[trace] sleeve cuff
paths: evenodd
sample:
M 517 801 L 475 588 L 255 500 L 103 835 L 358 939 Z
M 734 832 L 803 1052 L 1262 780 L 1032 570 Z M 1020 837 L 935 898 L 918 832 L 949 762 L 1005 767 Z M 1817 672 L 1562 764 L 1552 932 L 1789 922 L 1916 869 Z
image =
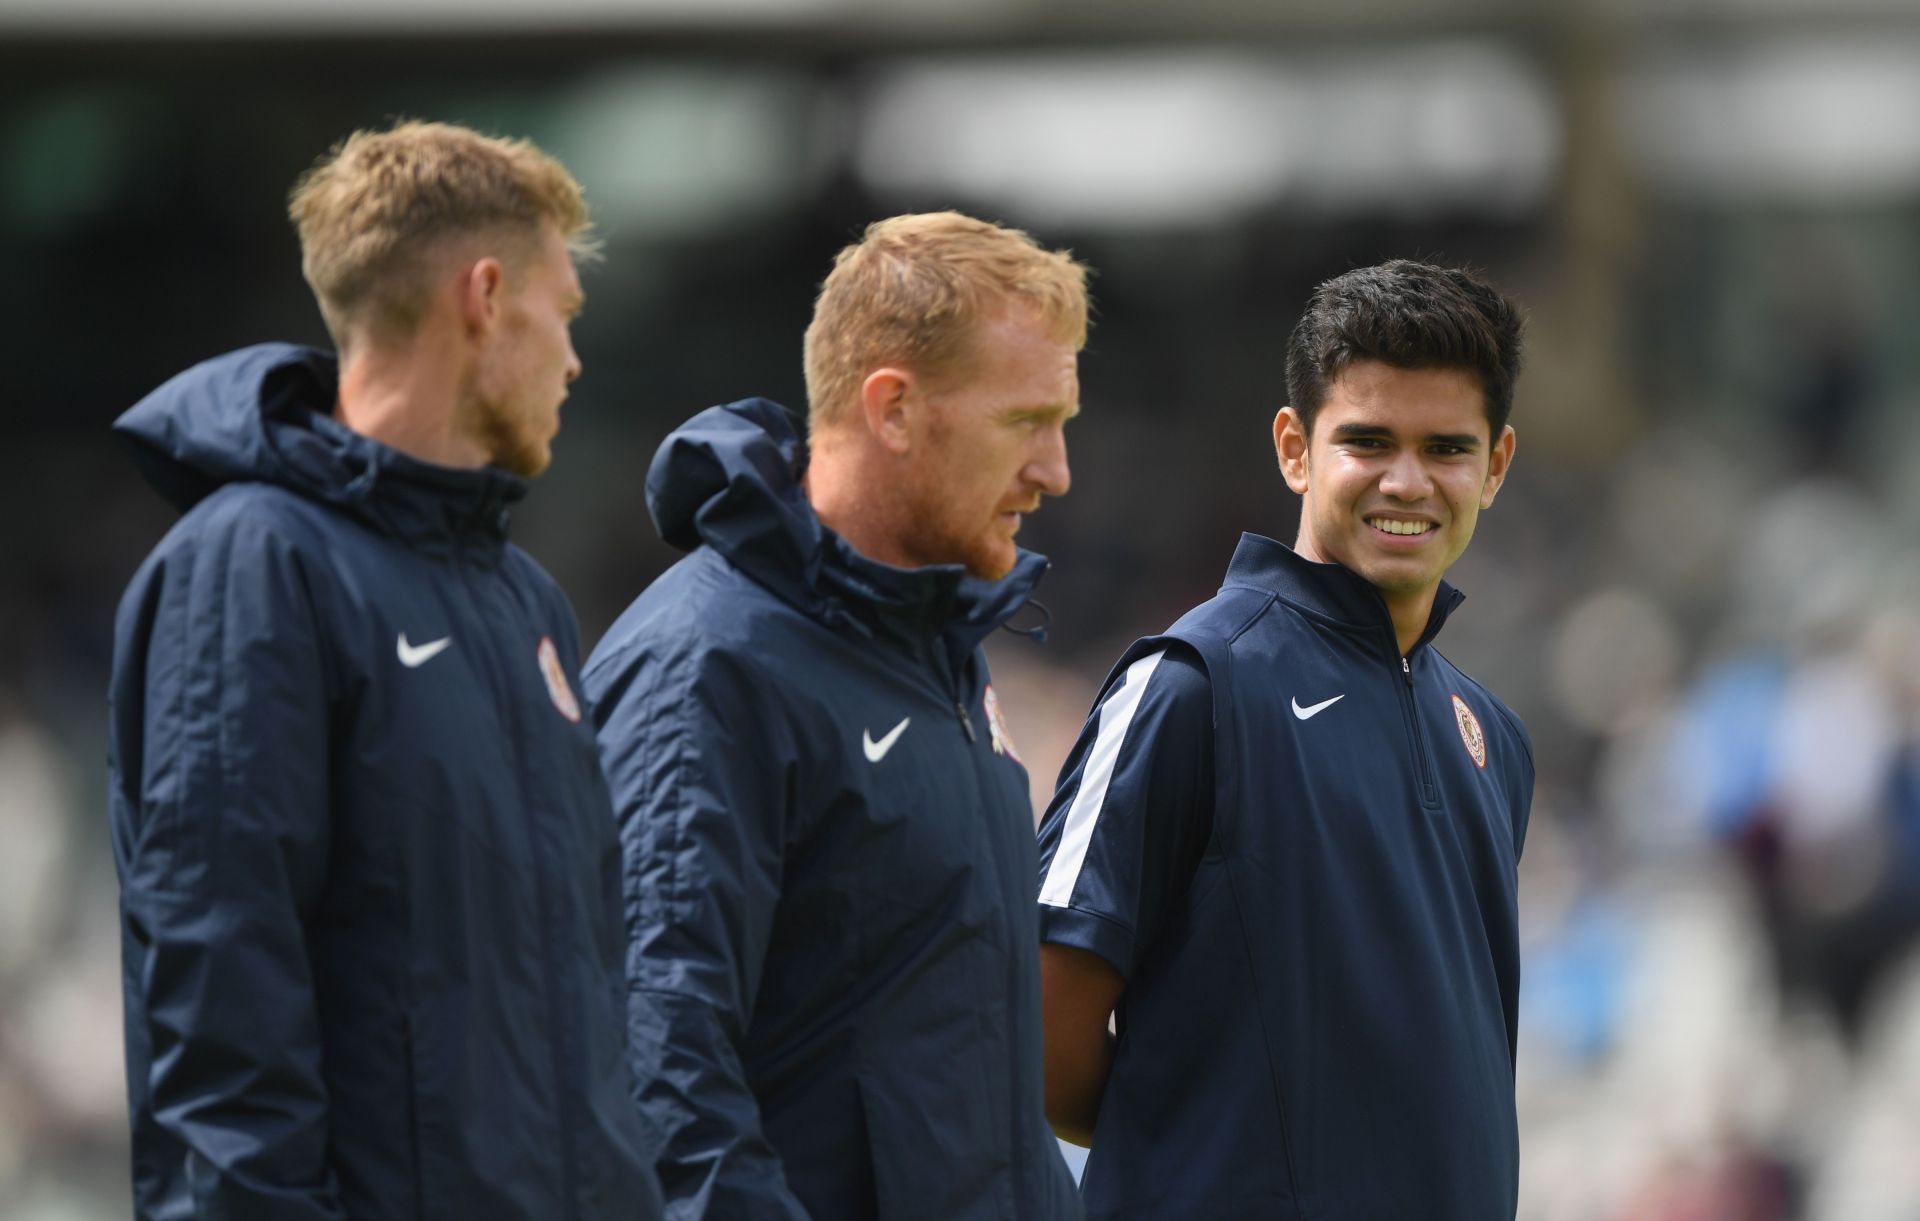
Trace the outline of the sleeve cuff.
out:
M 1131 977 L 1134 953 L 1134 938 L 1131 931 L 1111 920 L 1092 912 L 1079 909 L 1041 904 L 1039 908 L 1040 942 L 1072 946 L 1095 953 L 1112 965 L 1124 981 Z

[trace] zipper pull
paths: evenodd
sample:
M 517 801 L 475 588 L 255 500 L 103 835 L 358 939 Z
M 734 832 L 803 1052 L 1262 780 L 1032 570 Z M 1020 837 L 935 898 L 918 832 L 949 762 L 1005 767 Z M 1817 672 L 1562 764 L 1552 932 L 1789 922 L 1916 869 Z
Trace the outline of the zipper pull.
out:
M 1406 684 L 1410 689 L 1413 685 L 1410 667 L 1410 664 L 1406 656 L 1401 656 L 1403 674 Z
M 965 733 L 970 743 L 977 743 L 977 736 L 969 718 L 965 706 L 956 700 L 955 710 Z

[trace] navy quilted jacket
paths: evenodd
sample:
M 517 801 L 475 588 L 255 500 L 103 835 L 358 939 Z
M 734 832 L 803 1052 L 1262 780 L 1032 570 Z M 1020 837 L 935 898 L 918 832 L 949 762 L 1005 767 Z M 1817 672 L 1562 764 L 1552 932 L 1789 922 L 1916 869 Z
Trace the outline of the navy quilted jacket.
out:
M 1003 582 L 970 580 L 959 567 L 893 568 L 862 557 L 815 518 L 799 482 L 806 451 L 781 408 L 762 399 L 704 411 L 666 439 L 648 476 L 649 505 L 664 538 L 690 552 L 637 599 L 596 649 L 585 670 L 626 851 L 631 1037 L 641 1104 L 667 1141 L 660 1166 L 670 1217 L 1040 1221 L 1080 1216 L 1073 1184 L 1043 1116 L 1037 925 L 1031 882 L 1037 863 L 1027 780 L 997 715 L 979 642 L 1025 603 L 1045 561 L 1029 553 Z
M 650 1218 L 660 1213 L 649 1142 L 631 1102 L 623 1044 L 617 841 L 591 730 L 577 699 L 575 621 L 557 586 L 506 538 L 507 510 L 525 485 L 498 470 L 455 470 L 421 463 L 349 431 L 330 418 L 336 373 L 330 356 L 276 344 L 202 363 L 157 390 L 118 422 L 151 482 L 185 514 L 133 578 L 117 617 L 110 717 L 110 818 L 122 892 L 126 1046 L 136 1215 L 145 1218 Z

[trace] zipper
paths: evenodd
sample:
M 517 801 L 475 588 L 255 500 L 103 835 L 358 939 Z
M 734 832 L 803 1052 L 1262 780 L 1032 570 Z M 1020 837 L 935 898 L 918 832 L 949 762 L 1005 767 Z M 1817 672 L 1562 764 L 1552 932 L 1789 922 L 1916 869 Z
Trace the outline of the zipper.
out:
M 1023 1151 L 1029 1127 L 1021 1101 L 1031 1095 L 1020 1058 L 1014 1020 L 1008 1013 L 1002 1050 L 1007 1062 L 1008 1105 L 1007 1151 L 1012 1198 L 1016 1204 L 1030 1196 L 1029 1167 Z M 945 642 L 936 639 L 929 649 L 927 659 L 938 686 L 952 698 L 952 707 L 969 744 L 978 746 L 979 738 L 963 698 L 967 674 L 974 658 L 970 651 L 958 667 L 940 664 L 945 657 Z M 976 841 L 981 844 L 995 876 L 996 889 L 1000 889 L 1000 879 L 1010 872 L 1019 873 L 1014 862 L 1005 859 L 1003 836 L 992 818 L 975 819 Z M 995 754 L 969 750 L 975 804 L 986 809 L 996 783 Z M 1020 969 L 1019 955 L 1006 952 L 1007 997 L 1016 1004 L 1024 984 L 1035 986 Z M 1023 793 L 1018 807 L 1024 812 L 1026 805 Z M 1010 926 L 1003 931 L 1011 938 Z
M 978 735 L 972 723 L 963 698 L 964 666 L 961 672 L 955 672 L 951 666 L 944 664 L 944 642 L 936 638 L 913 650 L 916 658 L 925 668 L 934 688 L 942 699 L 949 702 L 963 732 L 970 744 L 978 744 Z
M 539 956 L 546 1003 L 547 1043 L 555 1093 L 555 1113 L 561 1125 L 559 1167 L 562 1200 L 567 1216 L 577 1216 L 578 1153 L 575 1147 L 580 1125 L 569 1082 L 576 1078 L 567 1071 L 578 1058 L 565 1037 L 564 1015 L 570 998 L 553 954 Z M 503 578 L 494 589 L 483 589 L 463 563 L 460 573 L 486 635 L 486 651 L 496 671 L 493 688 L 504 696 L 502 720 L 515 744 L 525 744 L 530 738 L 525 713 L 528 704 L 517 689 L 515 660 L 499 629 L 504 626 L 508 637 L 523 635 L 523 628 L 538 629 L 539 625 L 521 621 L 521 607 Z M 564 848 L 545 833 L 552 820 L 532 817 L 536 798 L 525 762 L 515 760 L 513 770 L 522 809 L 530 813 L 522 820 L 530 856 L 533 897 L 543 943 L 556 944 L 561 917 L 553 876 L 563 869 Z M 506 593 L 504 609 L 488 594 Z
M 1007 1004 L 1001 1053 L 1006 1064 L 1008 1119 L 1008 1153 L 1013 1210 L 1017 1213 L 1021 1201 L 1036 1198 L 1029 1182 L 1030 1171 L 1024 1151 L 1029 1129 L 1027 1110 L 1022 1102 L 1034 1096 L 1021 1058 L 1017 1023 L 1010 1008 L 1038 987 L 1037 962 L 1023 972 L 1021 955 L 1014 951 L 1014 924 L 1002 913 L 1003 935 L 1009 940 L 1008 952 L 1004 954 Z M 979 819 L 978 824 L 986 836 L 987 858 L 993 862 L 997 881 L 1007 876 L 1018 889 L 1018 858 L 1009 860 L 1006 854 L 1007 839 L 996 819 Z M 971 751 L 974 788 L 983 809 L 987 806 L 1003 765 L 992 751 Z M 1018 814 L 1031 820 L 1024 790 L 1017 798 Z M 968 741 L 978 742 L 968 719 Z
M 1030 1170 L 1023 1152 L 1029 1129 L 1023 1100 L 1033 1097 L 1020 1053 L 1016 1022 L 1010 1010 L 1006 1015 L 1001 1052 L 1005 1059 L 1008 1109 L 1007 1150 L 1012 1208 L 1017 1212 L 1020 1202 L 1034 1197 L 1029 1180 Z M 1007 840 L 995 818 L 976 819 L 987 859 L 992 863 L 996 889 L 1002 889 L 1019 875 L 1018 862 L 1006 856 Z M 995 753 L 969 750 L 975 804 L 982 809 L 991 807 L 991 795 L 1003 780 Z M 1021 959 L 1010 944 L 1005 959 L 1007 1004 L 1019 1004 L 1025 989 L 1037 988 L 1037 975 L 1021 970 Z M 955 699 L 955 708 L 971 745 L 979 741 L 963 701 Z M 969 668 L 964 663 L 954 678 L 957 691 Z M 1027 806 L 1024 791 L 1017 798 L 1018 809 L 1024 816 Z M 1010 940 L 1016 935 L 1009 921 L 1001 931 Z
M 1421 805 L 1426 808 L 1437 808 L 1439 803 L 1431 771 L 1429 756 L 1420 726 L 1417 706 L 1414 697 L 1414 685 L 1409 658 L 1403 655 L 1400 659 L 1405 691 L 1403 699 L 1403 711 L 1409 733 L 1410 748 L 1413 753 Z
M 403 1080 L 406 1098 L 406 1118 L 415 1216 L 422 1219 L 428 1216 L 426 1205 L 426 1169 L 421 1155 L 420 1126 L 420 1093 L 416 1070 L 416 1050 L 411 1012 L 412 990 L 411 985 L 407 989 L 407 1011 L 403 1013 L 401 1023 L 404 1049 Z

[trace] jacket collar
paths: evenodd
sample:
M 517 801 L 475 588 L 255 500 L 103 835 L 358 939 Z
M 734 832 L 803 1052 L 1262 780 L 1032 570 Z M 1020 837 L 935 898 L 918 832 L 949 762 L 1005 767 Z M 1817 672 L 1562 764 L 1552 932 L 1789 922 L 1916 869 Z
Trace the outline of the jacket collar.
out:
M 876 633 L 909 642 L 944 635 L 961 655 L 968 652 L 1025 605 L 1049 565 L 1043 556 L 1020 550 L 1012 573 L 996 582 L 969 576 L 960 564 L 903 569 L 872 560 L 823 527 L 827 557 L 821 568 L 821 586 L 833 600 Z
M 954 648 L 966 653 L 1024 606 L 1047 567 L 1044 557 L 1021 550 L 1012 573 L 996 582 L 970 577 L 959 564 L 902 569 L 866 557 L 818 520 L 801 483 L 809 455 L 792 415 L 776 403 L 758 397 L 704 410 L 670 434 L 655 455 L 647 479 L 648 506 L 663 540 L 686 551 L 707 544 L 750 577 L 804 613 L 822 621 L 913 644 L 943 635 Z
M 1384 599 L 1372 584 L 1343 565 L 1310 562 L 1285 545 L 1267 537 L 1244 532 L 1229 564 L 1225 585 L 1251 587 L 1271 592 L 1290 605 L 1358 632 L 1371 635 L 1384 629 L 1394 655 L 1399 655 L 1392 620 Z M 1443 580 L 1438 587 L 1427 625 L 1409 655 L 1432 642 L 1451 614 L 1466 596 Z
M 228 482 L 267 482 L 332 505 L 421 550 L 436 553 L 464 553 L 497 560 L 506 542 L 510 506 L 526 493 L 526 481 L 497 468 L 460 469 L 423 462 L 348 429 L 331 416 L 339 379 L 335 358 L 315 349 L 272 343 L 245 349 L 200 364 L 170 380 L 120 417 L 114 428 L 128 442 L 149 482 L 183 513 Z

